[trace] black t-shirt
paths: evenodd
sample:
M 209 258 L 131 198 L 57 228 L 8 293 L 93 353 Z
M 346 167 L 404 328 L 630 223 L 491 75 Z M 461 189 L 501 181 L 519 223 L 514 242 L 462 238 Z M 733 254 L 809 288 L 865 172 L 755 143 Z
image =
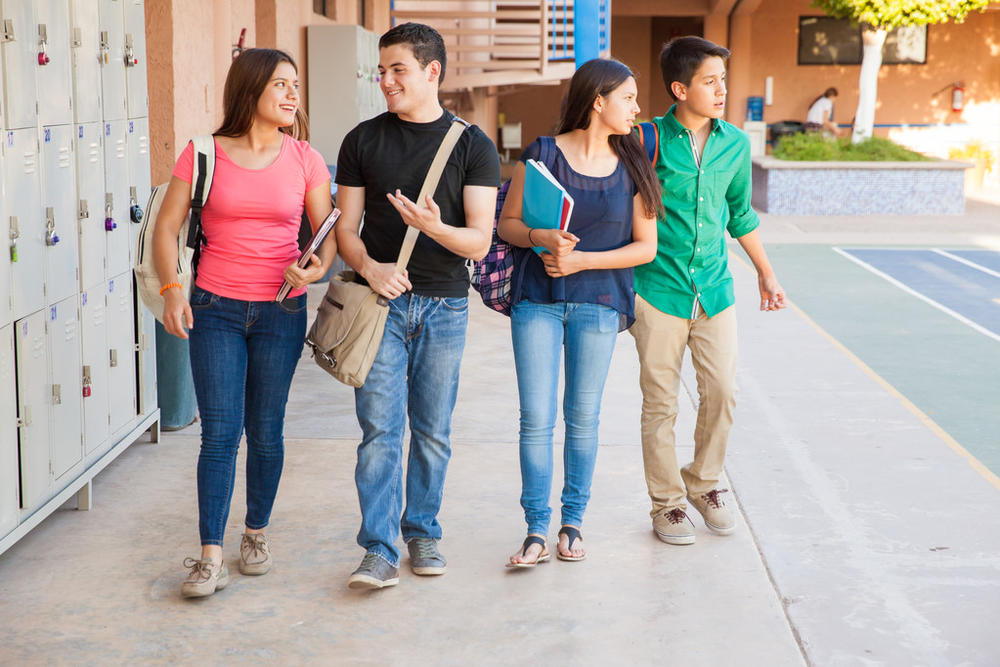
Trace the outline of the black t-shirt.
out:
M 430 123 L 414 123 L 401 120 L 394 114 L 386 112 L 355 127 L 344 139 L 338 157 L 336 183 L 344 186 L 365 188 L 365 215 L 361 235 L 369 256 L 379 262 L 396 262 L 407 227 L 385 195 L 398 189 L 415 202 L 437 149 L 455 117 L 445 110 L 442 117 Z M 447 225 L 466 227 L 462 190 L 464 186 L 498 187 L 500 182 L 499 158 L 494 143 L 474 124 L 463 132 L 446 165 L 433 198 L 441 210 L 441 218 Z M 424 296 L 464 296 L 468 294 L 469 279 L 464 258 L 452 252 L 422 233 L 418 238 L 407 269 L 415 293 Z

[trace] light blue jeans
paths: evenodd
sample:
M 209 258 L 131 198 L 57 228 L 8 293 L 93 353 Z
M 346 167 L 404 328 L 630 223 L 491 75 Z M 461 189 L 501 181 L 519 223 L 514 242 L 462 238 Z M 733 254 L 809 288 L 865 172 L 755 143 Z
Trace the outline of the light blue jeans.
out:
M 355 390 L 356 412 L 363 434 L 358 450 L 355 477 L 362 514 L 362 524 L 358 536 L 358 544 L 398 567 L 400 555 L 395 543 L 401 529 L 404 542 L 416 537 L 441 538 L 442 530 L 437 520 L 450 453 L 451 418 L 457 395 L 460 365 L 464 347 L 468 316 L 468 299 L 464 297 L 428 297 L 407 293 L 391 301 L 383 339 L 373 365 L 363 386 Z M 403 513 L 402 450 L 407 417 L 411 433 L 405 489 L 406 507 Z
M 529 533 L 547 535 L 551 511 L 549 504 L 553 466 L 553 431 L 557 414 L 558 385 L 561 355 L 565 357 L 565 386 L 563 400 L 563 413 L 565 422 L 564 471 L 561 524 L 580 527 L 589 498 L 598 444 L 598 428 L 601 399 L 618 331 L 619 315 L 614 309 L 603 305 L 586 303 L 539 303 L 523 301 L 514 306 L 511 315 L 512 336 L 520 403 L 520 461 L 522 480 L 521 504 L 524 511 Z

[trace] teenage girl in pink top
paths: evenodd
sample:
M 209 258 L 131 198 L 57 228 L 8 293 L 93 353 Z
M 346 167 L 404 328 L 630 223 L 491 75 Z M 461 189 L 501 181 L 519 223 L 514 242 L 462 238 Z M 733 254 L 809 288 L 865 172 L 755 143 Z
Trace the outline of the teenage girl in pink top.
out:
M 299 106 L 297 68 L 289 54 L 271 49 L 248 49 L 233 61 L 225 84 L 223 125 L 215 132 L 216 158 L 212 187 L 202 214 L 204 240 L 190 301 L 181 290 L 176 273 L 178 233 L 190 206 L 193 148 L 189 143 L 178 159 L 155 229 L 155 261 L 165 300 L 163 322 L 166 332 L 189 340 L 190 359 L 202 427 L 202 440 L 197 469 L 201 558 L 184 560 L 190 571 L 180 590 L 185 597 L 205 597 L 228 584 L 228 570 L 222 559 L 222 544 L 234 482 L 238 445 L 245 426 L 247 439 L 246 488 L 247 510 L 238 566 L 242 574 L 261 575 L 271 567 L 270 545 L 265 535 L 283 464 L 283 420 L 290 383 L 302 349 L 306 325 L 305 286 L 323 276 L 337 251 L 332 233 L 305 269 L 298 269 L 298 231 L 304 206 L 314 230 L 332 210 L 329 173 L 319 153 L 295 137 L 307 135 L 306 119 Z M 296 288 L 279 304 L 273 300 L 285 278 Z

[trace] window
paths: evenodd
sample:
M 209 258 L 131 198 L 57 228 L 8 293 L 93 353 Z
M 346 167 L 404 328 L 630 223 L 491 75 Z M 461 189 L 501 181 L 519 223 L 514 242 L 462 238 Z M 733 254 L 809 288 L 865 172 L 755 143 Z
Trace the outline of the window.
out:
M 829 17 L 799 17 L 798 65 L 856 65 L 862 63 L 862 28 L 848 20 Z M 883 64 L 926 64 L 927 26 L 906 26 L 889 31 L 883 50 Z

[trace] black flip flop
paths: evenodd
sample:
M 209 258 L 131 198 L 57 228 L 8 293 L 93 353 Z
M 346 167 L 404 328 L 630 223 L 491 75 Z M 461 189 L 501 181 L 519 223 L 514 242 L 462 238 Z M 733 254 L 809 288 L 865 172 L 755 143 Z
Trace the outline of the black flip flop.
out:
M 528 547 L 534 544 L 538 544 L 542 546 L 542 551 L 534 562 L 526 563 L 514 563 L 508 562 L 505 567 L 512 568 L 529 568 L 534 567 L 539 563 L 545 562 L 549 560 L 551 556 L 547 549 L 545 539 L 537 535 L 528 535 L 523 542 L 521 556 L 525 557 Z
M 574 542 L 578 540 L 582 542 L 582 536 L 580 531 L 576 528 L 572 526 L 563 526 L 560 530 L 558 534 L 561 535 L 565 534 L 568 538 L 568 547 L 571 551 Z M 563 555 L 561 551 L 559 551 L 557 546 L 557 558 L 564 561 L 571 562 L 578 562 L 586 559 L 586 553 L 582 556 Z

